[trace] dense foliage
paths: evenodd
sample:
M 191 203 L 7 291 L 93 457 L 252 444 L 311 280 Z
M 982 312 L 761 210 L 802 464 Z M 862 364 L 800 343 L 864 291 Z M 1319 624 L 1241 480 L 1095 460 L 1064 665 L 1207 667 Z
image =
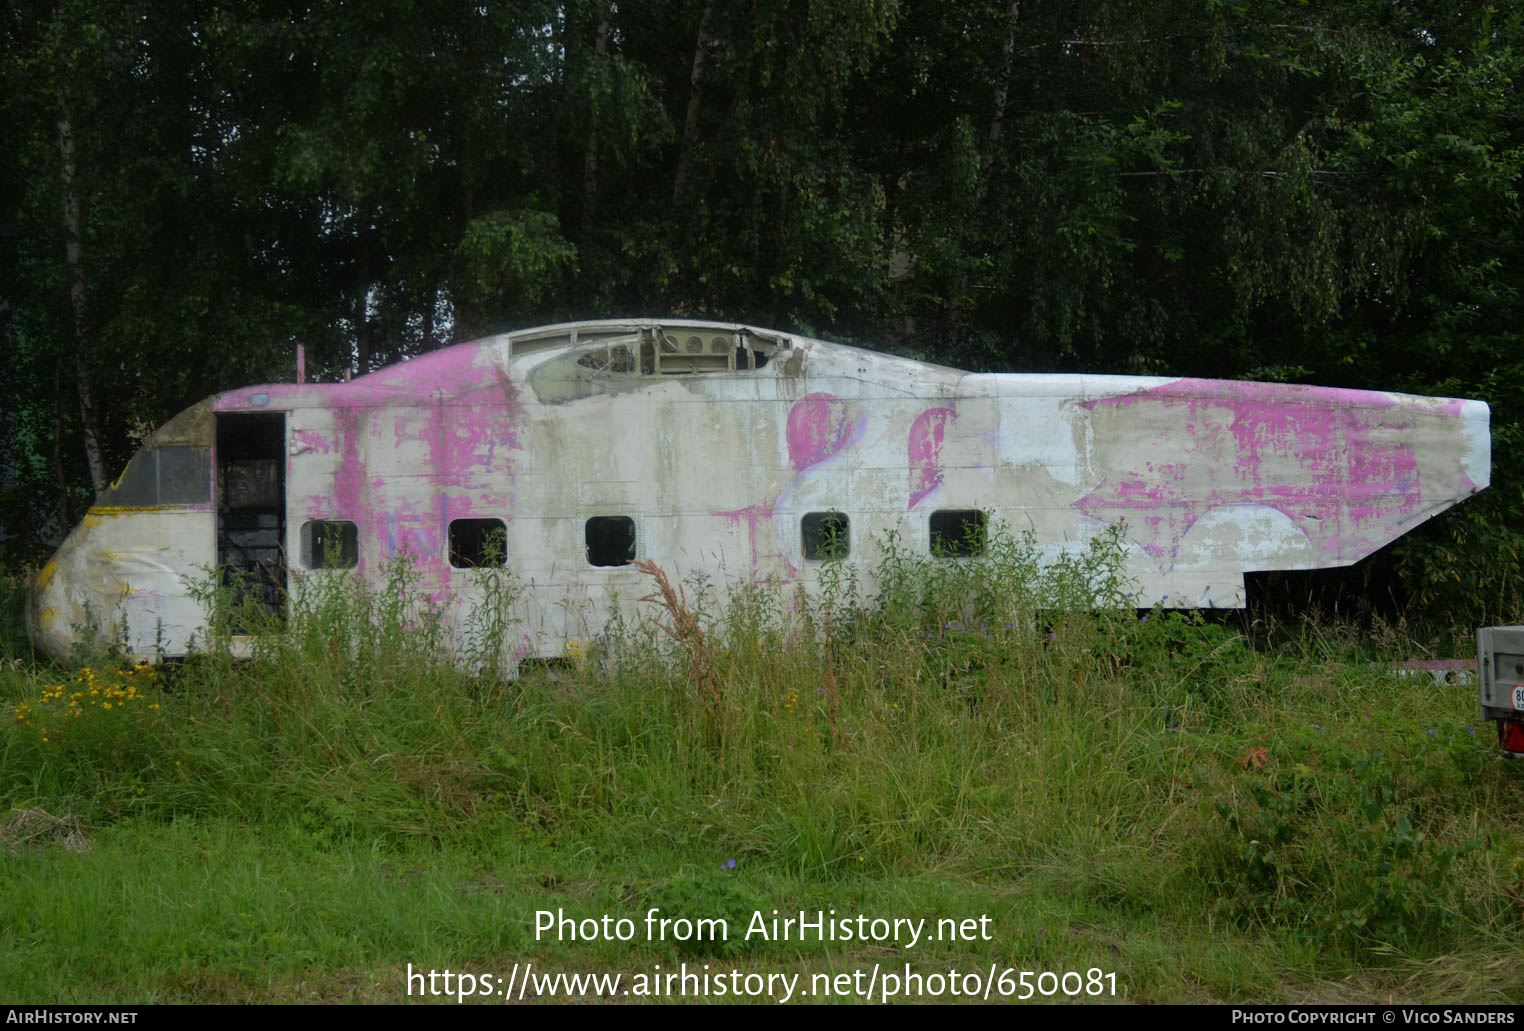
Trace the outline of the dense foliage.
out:
M 11 352 L 3 399 L 11 451 L 4 524 L 23 551 L 58 536 L 146 429 L 208 392 L 290 376 L 298 340 L 322 376 L 357 372 L 477 334 L 574 317 L 669 314 L 747 320 L 983 370 L 1093 370 L 1267 379 L 1478 397 L 1494 405 L 1494 488 L 1383 556 L 1400 575 L 1399 598 L 1461 622 L 1518 618 L 1524 477 L 1516 388 L 1524 385 L 1519 227 L 1521 14 L 1464 0 L 1174 0 L 1037 5 L 1008 0 L 759 0 L 751 4 L 407 0 L 272 2 L 14 0 L 5 8 L 0 125 L 0 307 Z
M 890 967 L 881 944 L 742 938 L 752 913 L 828 910 L 879 917 L 989 918 L 990 936 L 895 949 L 915 969 L 1109 970 L 1128 1001 L 1510 1002 L 1523 994 L 1524 861 L 1524 770 L 1494 754 L 1471 692 L 1395 675 L 1380 644 L 1353 645 L 1344 627 L 1302 619 L 1271 641 L 1263 623 L 1241 631 L 1192 613 L 1125 610 L 1124 550 L 1115 536 L 1044 567 L 1035 546 L 996 529 L 985 555 L 953 563 L 883 547 L 870 595 L 833 563 L 813 596 L 783 584 L 747 585 L 728 597 L 696 575 L 675 586 L 653 565 L 645 615 L 614 624 L 564 661 L 505 680 L 489 664 L 524 631 L 512 614 L 525 584 L 500 567 L 477 570 L 484 610 L 509 614 L 467 622 L 463 654 L 404 557 L 373 588 L 330 572 L 299 577 L 286 620 L 259 625 L 254 657 L 236 661 L 218 646 L 159 672 L 94 656 L 76 671 L 0 662 L 0 997 L 81 1001 L 405 1000 L 405 964 L 504 973 L 522 959 L 554 972 L 696 969 L 814 972 Z M 664 916 L 728 920 L 726 939 L 574 940 L 532 934 L 537 910 L 640 920 L 654 907 Z M 206 583 L 210 612 L 233 602 Z

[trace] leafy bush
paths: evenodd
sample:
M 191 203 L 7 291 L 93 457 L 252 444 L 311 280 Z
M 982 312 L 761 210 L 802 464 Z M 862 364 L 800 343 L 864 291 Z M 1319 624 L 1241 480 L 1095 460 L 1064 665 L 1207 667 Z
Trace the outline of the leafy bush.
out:
M 1464 913 L 1464 875 L 1455 867 L 1482 846 L 1476 839 L 1441 841 L 1422 828 L 1425 785 L 1404 786 L 1387 753 L 1380 749 L 1352 756 L 1337 747 L 1310 750 L 1319 769 L 1301 761 L 1260 773 L 1270 761 L 1267 749 L 1246 754 L 1241 766 L 1249 772 L 1216 807 L 1227 830 L 1222 873 L 1233 890 L 1226 902 L 1237 916 L 1292 930 L 1315 943 L 1332 943 L 1362 951 L 1378 946 L 1408 946 L 1418 940 L 1443 938 L 1453 932 Z

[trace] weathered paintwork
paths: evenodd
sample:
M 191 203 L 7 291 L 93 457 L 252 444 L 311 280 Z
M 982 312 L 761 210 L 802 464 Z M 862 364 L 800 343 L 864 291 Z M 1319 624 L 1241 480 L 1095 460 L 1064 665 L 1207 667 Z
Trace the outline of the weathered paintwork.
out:
M 508 565 L 524 585 L 513 657 L 563 655 L 649 591 L 637 570 L 588 564 L 583 529 L 591 516 L 623 515 L 635 519 L 638 554 L 679 575 L 700 569 L 721 585 L 750 580 L 813 582 L 820 564 L 803 559 L 802 515 L 836 510 L 849 516 L 850 557 L 867 583 L 885 530 L 923 554 L 929 549 L 928 515 L 939 509 L 978 509 L 1017 532 L 1031 529 L 1049 555 L 1080 546 L 1111 525 L 1125 524 L 1139 605 L 1241 607 L 1245 571 L 1326 567 L 1351 563 L 1489 484 L 1489 411 L 1483 402 L 1275 384 L 1110 376 L 973 374 L 835 344 L 733 325 L 669 320 L 581 323 L 507 334 L 434 352 L 343 384 L 272 384 L 217 395 L 167 424 L 145 446 L 214 441 L 213 416 L 243 412 L 285 412 L 285 544 L 292 577 L 336 574 L 297 569 L 301 525 L 308 520 L 350 520 L 359 528 L 358 574 L 373 581 L 404 548 L 413 555 L 425 592 L 448 613 L 468 611 L 474 602 L 471 574 L 449 565 L 447 535 L 451 519 L 494 516 L 506 522 Z M 59 656 L 86 631 L 124 641 L 133 655 L 180 654 L 203 633 L 203 615 L 185 587 L 215 561 L 213 505 L 92 510 L 33 585 L 28 621 L 36 644 Z

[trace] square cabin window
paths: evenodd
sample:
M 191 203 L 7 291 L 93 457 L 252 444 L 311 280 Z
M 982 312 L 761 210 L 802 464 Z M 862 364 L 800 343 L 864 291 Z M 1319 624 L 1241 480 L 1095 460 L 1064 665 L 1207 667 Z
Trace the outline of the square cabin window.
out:
M 506 564 L 506 526 L 503 520 L 495 518 L 479 518 L 475 519 L 459 519 L 451 521 L 448 528 L 449 560 L 451 566 L 457 568 L 501 567 Z
M 987 514 L 980 510 L 941 510 L 932 513 L 929 520 L 930 532 L 930 549 L 933 556 L 947 558 L 973 557 L 984 554 L 987 541 Z
M 321 521 L 315 520 L 304 523 L 301 529 L 300 544 L 302 563 L 308 569 L 347 569 L 357 566 L 358 548 L 357 526 L 354 522 L 333 520 Z
M 158 449 L 158 500 L 161 505 L 179 505 L 208 504 L 211 500 L 211 482 L 210 449 L 205 447 L 182 447 L 166 446 Z
M 843 559 L 850 553 L 849 530 L 849 519 L 845 514 L 837 511 L 807 513 L 801 519 L 801 529 L 804 559 L 811 561 L 831 561 Z
M 585 528 L 585 538 L 587 559 L 590 565 L 598 567 L 611 567 L 622 566 L 634 561 L 636 554 L 636 532 L 633 518 L 626 516 L 602 516 L 588 519 Z

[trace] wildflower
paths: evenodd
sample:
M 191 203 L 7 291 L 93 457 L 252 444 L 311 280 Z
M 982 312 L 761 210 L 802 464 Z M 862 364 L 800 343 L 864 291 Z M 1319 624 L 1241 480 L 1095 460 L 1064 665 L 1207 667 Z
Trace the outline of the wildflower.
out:
M 734 870 L 737 865 L 737 861 L 733 858 L 731 858 L 726 861 L 723 868 L 727 870 Z
M 1265 746 L 1248 748 L 1239 759 L 1239 765 L 1244 769 L 1261 769 L 1269 762 L 1269 752 Z
M 1470 726 L 1466 729 L 1468 729 L 1468 734 L 1474 737 L 1476 733 L 1476 729 L 1474 726 Z
M 1431 738 L 1436 737 L 1436 731 L 1433 729 L 1429 729 L 1427 732 L 1427 736 Z

